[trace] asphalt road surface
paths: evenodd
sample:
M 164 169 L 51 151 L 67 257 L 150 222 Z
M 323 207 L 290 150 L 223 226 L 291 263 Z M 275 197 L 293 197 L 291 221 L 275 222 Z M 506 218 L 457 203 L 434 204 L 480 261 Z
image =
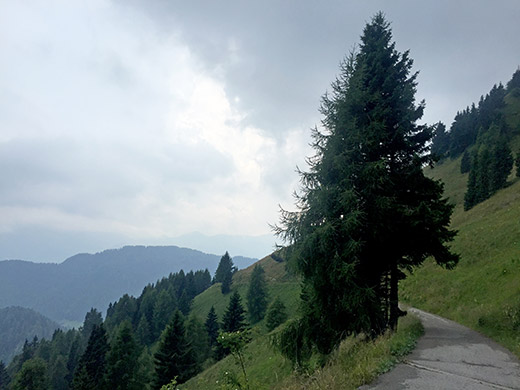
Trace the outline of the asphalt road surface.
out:
M 520 361 L 508 351 L 494 342 L 478 333 L 449 320 L 415 309 L 408 310 L 419 316 L 425 328 L 425 334 L 419 340 L 416 348 L 405 360 L 391 371 L 378 378 L 374 384 L 360 388 L 364 390 L 395 390 L 399 389 L 436 390 L 458 389 L 483 390 L 493 389 L 520 390 Z

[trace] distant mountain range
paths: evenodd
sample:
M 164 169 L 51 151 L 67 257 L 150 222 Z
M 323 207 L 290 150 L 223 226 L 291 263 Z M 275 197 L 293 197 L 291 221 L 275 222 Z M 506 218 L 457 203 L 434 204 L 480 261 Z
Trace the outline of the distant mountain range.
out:
M 195 250 L 173 246 L 127 246 L 120 249 L 107 250 L 96 254 L 79 254 L 69 258 L 62 263 L 36 263 L 18 260 L 0 261 L 0 307 L 15 306 L 30 308 L 60 323 L 83 321 L 86 312 L 93 307 L 104 312 L 110 302 L 114 302 L 124 294 L 139 295 L 145 286 L 156 281 L 172 272 L 196 270 L 208 268 L 212 276 L 222 255 L 208 254 Z M 245 268 L 257 260 L 255 259 L 235 256 L 232 261 L 239 268 Z
M 202 233 L 194 232 L 175 237 L 129 237 L 121 234 L 102 232 L 92 232 L 59 230 L 48 227 L 19 227 L 12 230 L 0 231 L 0 259 L 21 259 L 36 262 L 50 262 L 59 263 L 76 253 L 96 253 L 108 248 L 118 248 L 128 245 L 167 246 L 172 245 L 180 247 L 194 248 L 207 253 L 222 254 L 227 250 L 231 254 L 239 254 L 246 257 L 261 258 L 272 252 L 277 239 L 271 234 L 252 236 L 230 235 L 206 235 Z
M 0 310 L 0 360 L 7 364 L 9 363 L 13 356 L 21 351 L 24 344 L 25 340 L 32 341 L 36 335 L 40 339 L 45 338 L 50 340 L 55 330 L 60 327 L 57 323 L 41 315 L 33 310 L 20 307 L 7 307 Z

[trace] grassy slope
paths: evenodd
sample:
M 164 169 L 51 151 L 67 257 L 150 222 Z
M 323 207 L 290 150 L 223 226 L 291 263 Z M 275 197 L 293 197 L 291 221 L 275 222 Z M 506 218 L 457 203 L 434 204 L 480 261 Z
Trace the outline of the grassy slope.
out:
M 261 321 L 253 327 L 253 341 L 248 345 L 247 350 L 248 359 L 246 363 L 247 371 L 254 389 L 271 389 L 278 381 L 291 375 L 292 371 L 291 364 L 271 348 L 265 324 Z M 300 283 L 297 278 L 288 274 L 285 268 L 286 263 L 278 263 L 269 256 L 257 262 L 264 268 L 266 278 L 268 282 L 270 301 L 278 295 L 287 307 L 288 316 L 292 317 L 296 315 L 299 300 L 300 288 Z M 211 366 L 181 387 L 183 389 L 195 389 L 199 390 L 219 388 L 218 380 L 221 384 L 226 372 L 239 372 L 232 356 L 228 357 Z M 191 311 L 200 318 L 204 320 L 213 304 L 220 320 L 227 307 L 231 293 L 224 296 L 221 292 L 219 283 L 196 297 Z M 247 305 L 245 299 L 250 276 L 254 265 L 236 273 L 233 278 L 232 291 L 238 290 L 241 296 L 244 309 Z
M 456 269 L 449 271 L 440 268 L 430 261 L 401 283 L 401 299 L 410 304 L 452 319 L 490 336 L 520 356 L 520 335 L 518 331 L 520 324 L 520 182 L 516 177 L 510 176 L 510 186 L 500 191 L 491 198 L 465 213 L 462 207 L 467 175 L 460 175 L 460 158 L 456 160 L 448 160 L 428 173 L 444 181 L 446 196 L 456 205 L 452 220 L 452 227 L 460 231 L 451 248 L 461 255 L 461 260 Z M 520 139 L 512 142 L 513 149 Z
M 372 341 L 367 341 L 360 337 L 349 337 L 342 341 L 339 347 L 330 357 L 329 361 L 323 368 L 319 368 L 309 375 L 294 375 L 279 383 L 272 389 L 277 390 L 318 390 L 322 389 L 337 390 L 354 390 L 365 384 L 371 383 L 377 376 L 389 370 L 406 355 L 414 349 L 417 340 L 423 333 L 423 327 L 418 318 L 413 316 L 406 316 L 400 320 L 397 331 L 393 334 L 388 333 Z
M 251 273 L 255 265 L 259 264 L 264 268 L 266 279 L 268 283 L 270 301 L 278 295 L 286 305 L 290 316 L 295 314 L 299 297 L 299 281 L 294 277 L 288 274 L 285 269 L 285 263 L 279 263 L 275 261 L 269 256 L 268 256 L 245 269 L 239 271 L 233 276 L 232 291 L 238 290 L 239 294 L 241 295 L 244 308 L 246 308 L 246 294 Z M 192 312 L 204 321 L 212 305 L 214 306 L 220 320 L 221 319 L 228 305 L 231 293 L 224 295 L 221 293 L 220 284 L 215 284 L 195 298 L 192 308 Z
M 398 332 L 394 335 L 385 335 L 374 341 L 364 342 L 360 339 L 349 338 L 345 340 L 323 368 L 311 369 L 311 375 L 296 375 L 290 362 L 285 359 L 271 347 L 270 338 L 263 321 L 253 327 L 253 341 L 245 348 L 246 366 L 251 388 L 256 390 L 279 389 L 354 389 L 373 380 L 376 376 L 386 371 L 403 356 L 413 349 L 416 340 L 422 333 L 422 327 L 418 319 L 409 316 L 400 323 Z M 285 304 L 290 318 L 296 316 L 299 302 L 300 285 L 299 280 L 286 272 L 285 263 L 277 263 L 269 256 L 259 261 L 266 272 L 271 299 L 278 295 Z M 228 389 L 223 385 L 226 375 L 239 374 L 239 368 L 231 355 L 209 367 L 203 372 L 178 388 L 185 390 Z M 220 319 L 228 304 L 230 294 L 223 296 L 220 290 L 220 285 L 215 285 L 195 298 L 192 311 L 203 320 L 213 304 Z M 234 274 L 232 290 L 238 290 L 242 297 L 245 296 L 253 266 Z
M 248 345 L 245 351 L 247 371 L 251 390 L 285 390 L 308 389 L 353 390 L 364 384 L 370 383 L 379 375 L 389 370 L 415 347 L 416 341 L 423 332 L 422 325 L 416 317 L 408 316 L 400 321 L 398 331 L 394 334 L 386 334 L 373 341 L 367 341 L 360 337 L 356 338 L 352 337 L 345 339 L 331 357 L 324 367 L 313 370 L 308 374 L 297 374 L 293 372 L 290 362 L 284 359 L 270 347 L 267 336 L 260 337 Z M 225 376 L 231 373 L 238 373 L 239 369 L 232 357 L 227 357 L 178 388 L 185 390 L 189 389 L 198 390 L 229 389 L 223 385 Z

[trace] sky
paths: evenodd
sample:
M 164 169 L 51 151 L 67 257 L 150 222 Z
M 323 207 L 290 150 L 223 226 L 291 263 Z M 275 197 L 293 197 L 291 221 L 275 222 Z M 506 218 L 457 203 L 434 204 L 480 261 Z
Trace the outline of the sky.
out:
M 269 225 L 278 222 L 280 206 L 293 208 L 292 192 L 298 188 L 297 166 L 305 169 L 305 156 L 311 155 L 309 130 L 320 122 L 319 101 L 337 75 L 340 61 L 358 44 L 363 27 L 376 12 L 383 10 L 392 27 L 397 51 L 410 50 L 418 76 L 417 101 L 426 100 L 424 123 L 445 122 L 449 128 L 456 112 L 475 102 L 497 82 L 506 83 L 520 64 L 520 1 L 512 0 L 485 1 L 409 0 L 318 1 L 309 0 L 223 1 L 125 0 L 8 0 L 0 2 L 0 258 L 59 262 L 79 252 L 92 252 L 132 244 L 155 245 L 182 245 L 184 236 L 222 244 L 204 247 L 204 251 L 221 250 L 223 240 L 238 253 L 230 254 L 258 257 L 269 254 L 275 242 Z M 232 247 L 233 238 L 240 238 L 241 246 Z

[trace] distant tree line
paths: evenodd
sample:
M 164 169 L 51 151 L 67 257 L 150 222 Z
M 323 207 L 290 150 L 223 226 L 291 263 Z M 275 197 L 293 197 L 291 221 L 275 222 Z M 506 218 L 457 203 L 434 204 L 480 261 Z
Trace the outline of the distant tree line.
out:
M 520 166 L 518 156 L 514 159 L 509 143 L 513 136 L 520 134 L 520 128 L 512 127 L 507 119 L 506 104 L 506 99 L 508 95 L 516 98 L 520 97 L 520 70 L 516 70 L 506 88 L 502 84 L 494 85 L 488 94 L 481 96 L 478 105 L 473 104 L 462 111 L 457 113 L 448 133 L 444 124 L 438 123 L 435 128 L 435 135 L 432 141 L 431 150 L 439 159 L 450 158 L 457 158 L 461 155 L 460 173 L 469 173 L 463 209 L 468 210 L 477 204 L 487 199 L 500 189 L 507 185 L 507 179 L 515 163 L 517 167 L 517 173 Z

